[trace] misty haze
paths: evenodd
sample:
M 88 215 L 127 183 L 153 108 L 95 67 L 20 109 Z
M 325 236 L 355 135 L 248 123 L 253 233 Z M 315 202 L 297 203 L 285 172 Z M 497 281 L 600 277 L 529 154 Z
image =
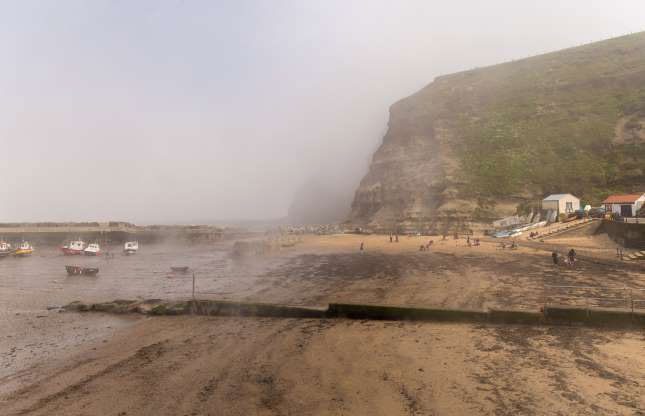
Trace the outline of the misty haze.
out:
M 0 415 L 641 415 L 645 408 L 645 3 L 590 1 L 368 1 L 30 0 L 0 3 L 0 318 Z

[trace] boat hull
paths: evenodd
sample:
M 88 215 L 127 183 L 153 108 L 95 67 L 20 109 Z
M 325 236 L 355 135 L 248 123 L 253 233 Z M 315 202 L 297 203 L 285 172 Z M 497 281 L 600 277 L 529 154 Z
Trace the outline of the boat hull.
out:
M 18 249 L 14 252 L 14 256 L 20 257 L 24 257 L 29 256 L 33 253 L 33 249 Z
M 62 247 L 61 250 L 62 251 L 64 255 L 79 255 L 83 253 L 83 250 L 69 249 L 71 248 Z
M 87 276 L 95 276 L 98 274 L 99 270 L 98 268 L 89 268 L 77 266 L 73 266 L 67 265 L 65 267 L 68 275 L 73 276 L 78 276 L 82 275 Z

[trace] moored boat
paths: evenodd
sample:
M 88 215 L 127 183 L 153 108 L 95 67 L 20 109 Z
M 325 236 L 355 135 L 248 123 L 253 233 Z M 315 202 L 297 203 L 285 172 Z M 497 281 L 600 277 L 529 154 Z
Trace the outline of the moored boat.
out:
M 101 254 L 101 252 L 100 247 L 98 243 L 90 243 L 83 251 L 85 255 L 92 256 L 97 256 Z
M 134 241 L 130 242 L 126 242 L 124 245 L 124 253 L 127 255 L 134 254 L 138 252 L 139 247 L 139 243 L 137 241 Z
M 98 274 L 99 270 L 98 268 L 93 268 L 77 266 L 67 265 L 65 267 L 68 275 L 72 276 L 75 275 L 79 275 L 94 276 Z
M 70 241 L 64 244 L 61 248 L 63 254 L 68 255 L 81 255 L 86 247 L 86 243 L 79 239 L 80 240 L 76 240 Z
M 187 266 L 171 266 L 171 271 L 177 273 L 187 273 L 189 269 L 189 267 Z
M 33 252 L 34 251 L 33 247 L 29 242 L 25 241 L 23 241 L 17 248 L 14 252 L 14 255 L 17 256 L 21 257 L 30 256 Z
M 8 256 L 14 252 L 14 250 L 11 245 L 11 244 L 5 241 L 0 241 L 0 258 L 2 258 Z

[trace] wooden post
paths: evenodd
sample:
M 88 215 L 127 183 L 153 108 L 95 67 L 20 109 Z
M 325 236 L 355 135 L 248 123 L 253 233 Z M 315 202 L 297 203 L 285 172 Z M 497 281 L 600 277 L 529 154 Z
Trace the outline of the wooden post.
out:
M 196 303 L 195 296 L 195 274 L 193 271 L 192 276 L 192 295 L 191 310 L 191 314 L 195 314 Z

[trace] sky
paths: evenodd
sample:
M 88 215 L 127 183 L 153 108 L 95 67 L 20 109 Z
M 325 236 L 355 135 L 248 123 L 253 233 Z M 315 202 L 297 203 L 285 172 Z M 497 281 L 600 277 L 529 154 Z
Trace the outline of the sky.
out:
M 350 195 L 366 172 L 372 155 L 386 131 L 389 105 L 421 89 L 439 75 L 511 60 L 645 30 L 645 2 L 584 0 L 554 1 L 426 1 L 333 0 L 317 1 L 243 0 L 229 1 L 45 0 L 0 1 L 0 221 L 53 221 L 120 220 L 144 223 L 198 222 L 285 217 L 294 194 L 304 184 L 315 180 L 344 195 Z

